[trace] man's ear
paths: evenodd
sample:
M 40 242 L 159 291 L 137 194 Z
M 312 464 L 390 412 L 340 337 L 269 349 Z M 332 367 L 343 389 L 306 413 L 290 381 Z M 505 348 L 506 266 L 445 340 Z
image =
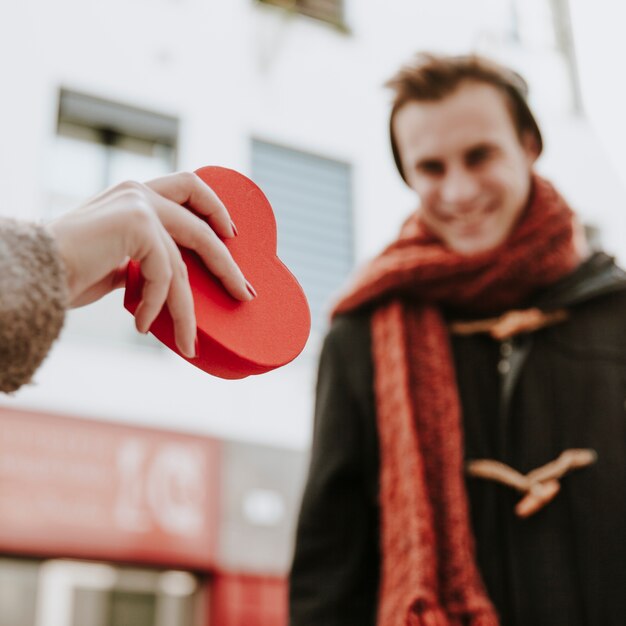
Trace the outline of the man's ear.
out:
M 529 165 L 533 165 L 538 158 L 541 152 L 541 148 L 538 140 L 536 136 L 532 131 L 527 130 L 523 132 L 520 141 L 526 155 Z

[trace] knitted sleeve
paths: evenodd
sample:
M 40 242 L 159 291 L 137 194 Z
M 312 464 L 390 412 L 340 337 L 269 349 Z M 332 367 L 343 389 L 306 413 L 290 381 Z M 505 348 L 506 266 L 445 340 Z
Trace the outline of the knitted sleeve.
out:
M 28 382 L 47 354 L 53 342 L 59 334 L 63 324 L 67 299 L 65 271 L 54 240 L 42 226 L 0 218 L 0 392 L 11 392 Z

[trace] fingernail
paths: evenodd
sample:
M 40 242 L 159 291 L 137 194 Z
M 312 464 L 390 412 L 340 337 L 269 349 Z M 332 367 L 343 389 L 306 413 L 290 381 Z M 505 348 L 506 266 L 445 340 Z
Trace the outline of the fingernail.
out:
M 150 325 L 145 321 L 139 321 L 141 322 L 137 322 L 136 327 L 139 333 L 143 334 L 147 334 L 150 328 Z
M 248 291 L 254 299 L 255 298 L 257 297 L 257 293 L 256 291 L 249 282 L 249 281 L 246 280 L 245 283 Z
M 198 339 L 196 335 L 194 342 L 194 346 L 192 349 L 183 351 L 184 356 L 189 359 L 194 359 L 197 357 L 198 353 Z
M 238 231 L 233 221 L 231 219 L 230 223 L 235 237 L 236 236 L 238 235 Z

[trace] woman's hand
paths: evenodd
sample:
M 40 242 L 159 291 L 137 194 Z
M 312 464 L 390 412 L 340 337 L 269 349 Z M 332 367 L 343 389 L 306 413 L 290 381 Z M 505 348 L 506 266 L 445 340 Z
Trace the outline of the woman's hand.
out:
M 177 347 L 188 357 L 195 357 L 196 324 L 192 294 L 187 275 L 187 269 L 176 244 L 195 251 L 232 296 L 243 301 L 252 300 L 254 292 L 220 238 L 234 237 L 237 233 L 225 207 L 213 191 L 195 173 L 181 172 L 162 177 L 146 183 L 125 182 L 108 189 L 79 208 L 63 215 L 46 226 L 57 241 L 66 268 L 71 306 L 76 307 L 95 301 L 111 291 L 124 285 L 126 266 L 130 258 L 139 261 L 145 282 L 141 302 L 135 314 L 137 330 L 146 333 L 166 302 L 173 320 Z M 185 204 L 207 220 L 202 219 L 184 206 Z

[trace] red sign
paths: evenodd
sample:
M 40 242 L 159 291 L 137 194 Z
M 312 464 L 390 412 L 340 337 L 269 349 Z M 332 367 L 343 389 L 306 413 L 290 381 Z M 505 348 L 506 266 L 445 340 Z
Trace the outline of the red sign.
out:
M 210 611 L 211 615 L 210 623 L 219 626 L 285 626 L 288 622 L 287 580 L 283 578 L 243 575 L 218 572 L 213 576 L 211 591 Z
M 0 407 L 0 551 L 45 556 L 59 556 L 158 564 L 163 566 L 208 569 L 212 567 L 216 550 L 219 455 L 218 442 L 207 438 L 94 421 L 25 412 Z

